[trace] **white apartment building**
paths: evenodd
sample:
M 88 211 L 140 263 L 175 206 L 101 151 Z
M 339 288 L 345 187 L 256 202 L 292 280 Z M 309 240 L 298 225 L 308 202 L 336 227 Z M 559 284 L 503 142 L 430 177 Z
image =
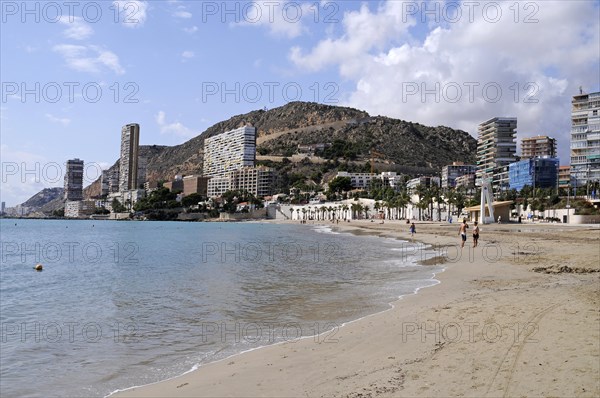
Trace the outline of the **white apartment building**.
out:
M 137 189 L 138 179 L 139 138 L 140 132 L 140 125 L 134 123 L 123 126 L 121 133 L 120 167 L 119 188 L 120 192 Z
M 439 188 L 440 184 L 440 177 L 421 176 L 423 177 L 418 177 L 407 181 L 407 189 L 410 191 L 415 189 L 420 185 L 424 187 L 438 186 Z
M 257 197 L 263 197 L 273 194 L 272 189 L 274 185 L 276 174 L 273 169 L 265 167 L 246 167 L 241 169 L 233 171 L 229 173 L 230 185 L 230 189 L 235 190 L 245 190 Z
M 253 167 L 255 163 L 256 147 L 256 127 L 245 126 L 240 128 L 222 133 L 206 139 L 205 144 L 203 171 L 203 176 L 214 177 L 224 177 L 229 172 L 237 170 L 246 167 Z
M 211 177 L 207 185 L 207 196 L 210 198 L 214 198 L 223 195 L 226 191 L 230 190 L 230 178 L 226 176 L 227 177 Z
M 378 179 L 382 180 L 385 185 L 388 185 L 394 189 L 400 189 L 402 182 L 402 175 L 399 175 L 395 172 L 383 172 L 379 174 L 373 173 L 351 173 L 342 171 L 338 173 L 336 177 L 346 177 L 350 178 L 351 182 L 353 188 L 364 189 L 368 188 L 370 182 L 374 179 Z
M 85 201 L 68 201 L 65 203 L 64 216 L 68 218 L 83 218 L 88 217 L 93 214 L 96 208 L 95 201 L 91 200 L 87 200 Z
M 507 166 L 511 163 L 516 161 L 516 138 L 517 118 L 511 117 L 495 117 L 480 124 L 478 128 L 477 162 L 476 181 L 477 186 L 481 184 L 481 179 L 485 176 L 492 177 L 495 169 L 499 167 Z
M 336 177 L 346 177 L 350 178 L 352 187 L 354 188 L 365 189 L 368 187 L 372 179 L 381 177 L 377 174 L 373 173 L 352 173 L 340 171 Z
M 585 94 L 581 93 L 578 95 L 573 96 L 571 118 L 572 123 L 570 148 L 571 176 L 572 185 L 583 186 L 589 181 L 600 181 L 600 91 L 595 93 Z
M 220 196 L 225 192 L 229 190 L 245 190 L 257 197 L 262 197 L 272 195 L 272 191 L 276 177 L 276 173 L 273 169 L 265 167 L 245 167 L 238 170 L 231 171 L 224 177 L 212 177 L 208 182 L 208 197 L 216 197 Z

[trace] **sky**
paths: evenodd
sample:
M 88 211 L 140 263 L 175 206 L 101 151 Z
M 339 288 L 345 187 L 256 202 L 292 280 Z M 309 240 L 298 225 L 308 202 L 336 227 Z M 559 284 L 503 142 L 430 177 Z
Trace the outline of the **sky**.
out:
M 27 2 L 2 0 L 1 4 L 0 59 L 1 90 L 0 153 L 2 168 L 0 197 L 9 207 L 23 202 L 43 188 L 62 186 L 66 159 L 79 158 L 86 162 L 85 183 L 90 183 L 118 159 L 121 127 L 129 123 L 141 124 L 140 145 L 176 145 L 198 135 L 217 122 L 254 110 L 275 107 L 297 100 L 352 107 L 376 114 L 434 126 L 443 125 L 467 131 L 476 138 L 478 124 L 495 116 L 518 117 L 517 138 L 545 134 L 557 138 L 561 164 L 569 164 L 570 101 L 573 94 L 600 91 L 600 1 L 259 1 L 87 1 Z

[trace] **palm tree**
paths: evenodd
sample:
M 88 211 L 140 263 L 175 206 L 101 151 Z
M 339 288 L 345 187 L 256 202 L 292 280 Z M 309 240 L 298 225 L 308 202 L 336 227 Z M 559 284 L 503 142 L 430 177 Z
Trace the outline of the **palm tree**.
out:
M 442 200 L 442 192 L 440 188 L 436 185 L 434 185 L 433 188 L 433 196 L 436 202 L 437 206 L 437 212 L 438 220 L 436 221 L 440 222 L 441 220 L 441 208 L 440 208 Z
M 465 206 L 465 197 L 463 193 L 459 191 L 455 194 L 455 198 L 454 202 L 456 206 L 457 210 L 457 213 L 460 215 L 462 211 L 462 210 Z
M 391 213 L 394 206 L 394 200 L 395 199 L 391 198 L 386 200 L 382 204 L 385 209 L 384 218 L 388 219 L 388 220 L 392 218 L 392 214 Z
M 448 205 L 448 217 L 449 219 L 452 215 L 452 207 L 456 202 L 456 193 L 454 189 L 450 188 L 449 188 L 446 193 L 446 198 Z
M 422 220 L 422 216 L 424 211 L 427 210 L 427 209 L 429 205 L 427 201 L 425 200 L 420 200 L 416 205 L 416 206 L 419 210 L 419 220 Z
M 347 213 L 349 208 L 348 205 L 344 204 L 343 206 L 342 204 L 342 208 L 344 216 L 344 220 L 347 220 Z
M 423 201 L 425 193 L 426 193 L 426 187 L 421 184 L 418 184 L 415 189 L 415 193 L 417 194 L 417 200 L 415 204 L 419 210 L 419 221 L 423 220 L 422 219 L 422 213 L 421 211 L 423 207 L 418 205 Z
M 294 208 L 290 208 L 289 210 L 290 212 L 290 221 L 293 217 Z
M 364 213 L 365 215 L 365 219 L 368 219 L 368 213 L 370 209 L 368 205 L 365 205 L 363 208 Z
M 360 212 L 360 204 L 358 203 L 353 203 L 351 204 L 352 218 L 354 219 L 358 219 L 358 215 Z
M 405 189 L 404 191 L 401 191 L 396 200 L 396 206 L 400 208 L 402 211 L 402 217 L 407 219 L 406 214 L 406 207 L 410 202 L 410 197 Z
M 420 197 L 419 204 L 423 203 L 423 206 L 420 207 L 424 210 L 428 210 L 429 208 L 429 212 L 428 217 L 431 218 L 433 214 L 433 192 L 431 188 L 424 187 L 422 190 L 422 193 Z

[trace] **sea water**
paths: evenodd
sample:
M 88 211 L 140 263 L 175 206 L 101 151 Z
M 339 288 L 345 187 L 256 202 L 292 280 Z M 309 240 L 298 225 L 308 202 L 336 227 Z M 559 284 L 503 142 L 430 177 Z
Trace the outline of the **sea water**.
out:
M 105 396 L 116 390 L 152 383 L 179 375 L 204 364 L 265 345 L 317 335 L 316 339 L 335 341 L 337 331 L 346 322 L 387 309 L 390 303 L 399 297 L 436 283 L 433 277 L 442 267 L 418 266 L 415 246 L 396 239 L 337 233 L 328 226 L 308 225 L 278 225 L 266 223 L 211 223 L 21 220 L 2 219 L 0 223 L 1 241 L 0 288 L 0 390 L 3 396 L 37 397 L 58 396 L 64 397 Z M 44 266 L 42 273 L 32 269 L 38 262 Z

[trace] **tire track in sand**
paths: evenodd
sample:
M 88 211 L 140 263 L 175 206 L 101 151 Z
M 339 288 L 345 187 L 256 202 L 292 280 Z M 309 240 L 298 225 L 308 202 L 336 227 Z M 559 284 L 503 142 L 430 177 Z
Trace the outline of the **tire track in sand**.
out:
M 518 360 L 527 341 L 534 332 L 538 330 L 538 325 L 542 318 L 549 312 L 561 304 L 555 304 L 535 314 L 527 321 L 526 325 L 533 325 L 534 328 L 527 327 L 522 331 L 526 333 L 523 338 L 518 334 L 511 345 L 506 352 L 503 357 L 486 392 L 486 396 L 489 396 L 490 392 L 496 381 L 501 371 L 507 372 L 506 380 L 501 387 L 503 398 L 507 397 L 509 388 Z

